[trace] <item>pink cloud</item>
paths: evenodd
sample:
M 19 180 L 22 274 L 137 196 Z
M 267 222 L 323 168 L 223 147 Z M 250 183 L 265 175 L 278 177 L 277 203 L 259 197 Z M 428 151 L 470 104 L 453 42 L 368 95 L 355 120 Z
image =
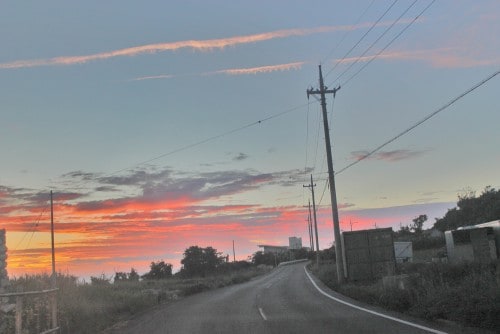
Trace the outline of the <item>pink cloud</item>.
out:
M 277 65 L 273 65 L 257 67 L 248 68 L 234 69 L 230 69 L 213 72 L 216 73 L 220 73 L 232 75 L 253 74 L 263 73 L 267 73 L 279 71 L 283 71 L 296 70 L 300 69 L 305 62 L 296 62 L 292 63 L 282 64 Z
M 227 38 L 203 40 L 191 40 L 163 43 L 150 44 L 116 50 L 89 55 L 60 57 L 56 57 L 48 59 L 28 60 L 21 60 L 0 64 L 0 69 L 11 69 L 32 67 L 62 65 L 68 65 L 81 64 L 93 61 L 102 60 L 116 57 L 133 56 L 144 54 L 154 54 L 159 52 L 174 51 L 182 49 L 191 49 L 199 51 L 208 51 L 216 49 L 223 49 L 227 47 L 270 40 L 295 36 L 304 36 L 313 34 L 339 31 L 349 29 L 355 29 L 351 26 L 343 26 L 339 27 L 331 26 L 326 26 L 322 27 L 301 29 L 289 29 L 242 36 L 236 36 Z
M 269 65 L 257 67 L 245 68 L 239 68 L 227 69 L 196 74 L 180 74 L 182 75 L 165 74 L 150 76 L 139 77 L 131 80 L 132 81 L 154 80 L 161 79 L 167 79 L 185 76 L 207 76 L 224 74 L 229 75 L 247 75 L 263 73 L 279 72 L 294 70 L 299 70 L 306 62 L 294 62 L 292 63 L 281 64 L 273 65 Z
M 386 52 L 377 56 L 378 59 L 406 61 L 404 60 L 419 61 L 431 64 L 431 66 L 438 68 L 464 68 L 481 66 L 500 65 L 500 56 L 492 56 L 488 57 L 480 54 L 473 55 L 465 46 L 461 48 L 442 48 L 427 50 L 397 51 L 399 52 Z M 375 55 L 360 57 L 353 57 L 335 60 L 335 62 L 341 63 L 364 62 L 370 61 Z
M 249 35 L 235 36 L 226 38 L 202 40 L 189 40 L 173 42 L 149 44 L 109 51 L 95 54 L 74 56 L 63 56 L 46 59 L 20 60 L 4 63 L 0 63 L 0 69 L 13 69 L 46 66 L 67 65 L 71 65 L 87 63 L 93 61 L 103 60 L 118 57 L 129 57 L 144 54 L 153 54 L 161 52 L 181 50 L 182 49 L 190 49 L 198 51 L 203 51 L 220 50 L 228 47 L 271 40 L 297 36 L 304 36 L 322 33 L 327 33 L 341 31 L 354 30 L 371 26 L 373 23 L 364 23 L 356 25 L 332 26 L 326 26 L 311 28 L 307 28 L 285 29 Z M 390 25 L 392 22 L 380 22 L 376 26 L 383 26 Z M 406 23 L 402 21 L 399 23 Z

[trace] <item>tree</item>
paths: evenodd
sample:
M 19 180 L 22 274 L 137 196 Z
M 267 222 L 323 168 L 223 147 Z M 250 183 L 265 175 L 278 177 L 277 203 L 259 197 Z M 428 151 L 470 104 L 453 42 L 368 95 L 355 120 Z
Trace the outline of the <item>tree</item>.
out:
M 181 274 L 186 277 L 200 276 L 204 277 L 208 274 L 214 273 L 219 265 L 223 263 L 225 259 L 217 250 L 211 247 L 202 248 L 198 246 L 192 246 L 184 251 L 184 258 L 180 261 L 183 266 L 181 270 Z
M 500 219 L 500 191 L 487 185 L 479 197 L 476 197 L 475 192 L 468 190 L 464 194 L 458 195 L 457 207 L 449 210 L 448 211 L 443 218 L 438 219 L 437 218 L 433 228 L 443 231 L 455 229 L 462 226 L 474 225 Z
M 142 276 L 145 279 L 155 280 L 164 279 L 172 277 L 172 264 L 168 263 L 166 263 L 162 260 L 163 261 L 151 262 L 150 267 L 150 271 Z
M 130 281 L 138 281 L 140 277 L 137 272 L 134 268 L 131 268 L 131 269 L 130 273 L 120 272 L 115 272 L 114 281 L 116 283 Z
M 92 286 L 93 285 L 106 285 L 110 284 L 110 278 L 107 278 L 104 273 L 100 275 L 102 276 L 96 277 L 92 276 L 90 277 Z
M 278 262 L 276 254 L 272 253 L 265 253 L 261 251 L 258 251 L 252 255 L 252 263 L 256 265 L 270 265 L 275 266 Z
M 128 277 L 127 273 L 123 272 L 115 272 L 114 281 L 116 283 L 121 282 L 128 281 Z
M 131 268 L 131 270 L 129 274 L 128 275 L 128 280 L 131 281 L 139 281 L 140 276 L 139 275 L 135 269 L 133 268 Z
M 423 227 L 423 225 L 428 218 L 427 215 L 423 214 L 425 215 L 420 215 L 412 220 L 413 222 L 413 224 L 411 224 L 410 229 L 411 230 L 417 234 L 421 234 Z

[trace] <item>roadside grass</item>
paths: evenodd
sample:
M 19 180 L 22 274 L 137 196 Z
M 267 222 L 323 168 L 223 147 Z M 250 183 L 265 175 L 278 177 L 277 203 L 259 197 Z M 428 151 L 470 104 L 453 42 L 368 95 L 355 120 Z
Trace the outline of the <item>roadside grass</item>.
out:
M 443 319 L 455 322 L 463 326 L 488 329 L 500 333 L 500 287 L 498 283 L 497 264 L 484 264 L 466 263 L 458 265 L 443 263 L 406 263 L 398 266 L 399 272 L 408 275 L 408 281 L 404 290 L 403 289 L 384 287 L 381 280 L 361 282 L 348 282 L 341 286 L 337 285 L 335 263 L 323 263 L 318 269 L 313 264 L 310 268 L 317 277 L 326 285 L 342 294 L 366 303 L 379 306 L 429 320 Z
M 119 282 L 112 284 L 105 280 L 98 284 L 80 283 L 75 276 L 58 274 L 57 280 L 59 290 L 57 294 L 58 310 L 58 322 L 61 334 L 96 333 L 101 332 L 117 323 L 127 320 L 133 316 L 147 311 L 163 303 L 167 303 L 182 297 L 208 290 L 245 282 L 254 277 L 268 272 L 271 268 L 264 266 L 252 267 L 224 274 L 210 276 L 202 278 L 194 278 L 186 279 L 174 277 L 169 279 Z M 42 297 L 25 297 L 23 311 L 23 328 L 26 333 L 35 333 L 49 329 L 50 319 L 47 301 Z M 50 288 L 50 277 L 46 275 L 29 275 L 10 280 L 9 291 L 30 291 L 46 289 Z M 2 316 L 0 312 L 2 326 L 0 333 L 14 333 L 15 319 L 14 311 Z

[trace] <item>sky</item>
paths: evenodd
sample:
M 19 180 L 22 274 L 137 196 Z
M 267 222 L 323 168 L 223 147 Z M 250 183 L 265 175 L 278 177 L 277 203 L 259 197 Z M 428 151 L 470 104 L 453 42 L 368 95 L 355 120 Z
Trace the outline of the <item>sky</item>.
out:
M 309 246 L 307 219 L 311 191 L 306 186 L 313 175 L 321 250 L 331 246 L 334 241 L 321 108 L 316 96 L 307 97 L 306 90 L 319 88 L 319 64 L 328 88 L 341 88 L 326 98 L 341 231 L 389 227 L 397 230 L 422 213 L 430 217 L 423 228 L 431 228 L 435 220 L 456 206 L 457 196 L 468 191 L 481 192 L 486 186 L 499 187 L 498 168 L 500 161 L 499 100 L 500 76 L 491 77 L 500 69 L 500 4 L 497 0 L 341 1 L 58 1 L 28 2 L 0 1 L 0 162 L 0 228 L 7 231 L 8 273 L 13 276 L 50 271 L 50 191 L 53 191 L 56 257 L 56 271 L 82 277 L 112 274 L 134 268 L 143 275 L 152 261 L 165 260 L 179 270 L 184 250 L 191 246 L 212 247 L 231 256 L 234 240 L 236 260 L 245 260 L 263 244 L 288 245 L 288 236 L 302 237 L 303 246 Z

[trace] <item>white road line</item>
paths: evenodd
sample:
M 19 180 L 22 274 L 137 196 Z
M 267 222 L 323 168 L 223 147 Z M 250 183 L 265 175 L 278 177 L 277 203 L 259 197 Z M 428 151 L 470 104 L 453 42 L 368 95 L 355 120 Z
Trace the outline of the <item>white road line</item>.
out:
M 391 320 L 410 326 L 424 330 L 432 333 L 439 334 L 448 334 L 445 332 L 437 330 L 424 326 L 393 317 L 377 312 L 361 307 L 352 304 L 332 296 L 322 290 L 314 281 L 310 275 L 305 266 L 304 268 L 305 272 L 311 282 L 318 291 L 325 296 L 335 301 L 340 303 L 362 311 L 369 313 Z
M 264 321 L 267 321 L 267 318 L 265 314 L 264 313 L 262 308 L 258 308 L 260 314 Z

